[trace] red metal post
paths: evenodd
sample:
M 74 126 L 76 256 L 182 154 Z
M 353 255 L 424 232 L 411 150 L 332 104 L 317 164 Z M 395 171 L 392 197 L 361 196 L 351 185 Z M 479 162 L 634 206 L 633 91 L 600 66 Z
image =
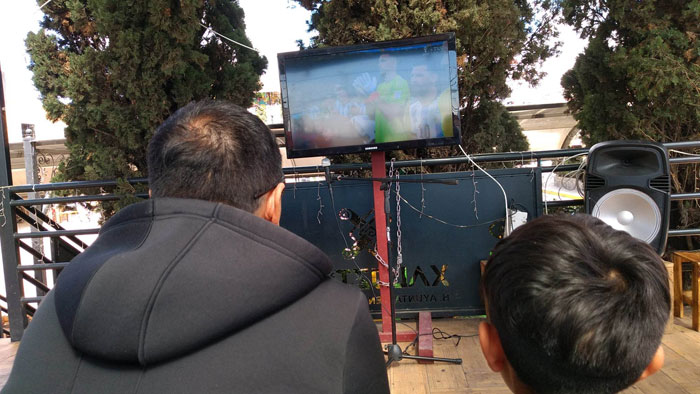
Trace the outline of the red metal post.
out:
M 381 182 L 374 181 L 373 184 L 373 191 L 375 214 L 374 213 L 376 232 L 377 252 L 384 261 L 388 261 L 387 236 L 386 230 L 387 226 L 384 205 L 384 192 L 380 190 Z M 391 333 L 391 317 L 388 309 L 389 289 L 384 286 L 380 286 L 380 291 L 382 314 L 382 333 Z M 372 177 L 377 178 L 386 178 L 386 161 L 384 152 L 372 152 L 371 156 L 372 168 Z M 389 276 L 387 268 L 378 263 L 378 268 L 379 280 L 385 283 L 389 283 Z
M 373 181 L 373 191 L 377 248 L 378 253 L 384 261 L 389 262 L 388 255 L 388 239 L 386 218 L 386 214 L 384 206 L 384 191 L 380 190 L 381 182 Z M 379 335 L 382 343 L 392 342 L 391 333 L 391 323 L 389 287 L 380 286 L 380 291 L 382 314 L 382 329 Z M 372 177 L 377 178 L 386 178 L 386 161 L 384 152 L 372 152 Z M 411 332 L 397 332 L 397 342 L 412 342 L 415 338 L 417 333 Z M 389 273 L 386 267 L 378 263 L 379 280 L 385 283 L 389 283 Z

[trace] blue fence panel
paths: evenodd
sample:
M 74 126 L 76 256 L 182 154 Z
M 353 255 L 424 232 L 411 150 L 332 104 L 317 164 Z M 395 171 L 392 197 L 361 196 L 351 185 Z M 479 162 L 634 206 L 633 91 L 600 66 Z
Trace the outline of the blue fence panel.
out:
M 424 179 L 459 179 L 459 185 L 400 183 L 402 248 L 403 262 L 395 290 L 397 313 L 404 314 L 425 310 L 433 311 L 437 315 L 472 315 L 484 313 L 478 290 L 480 275 L 479 262 L 487 257 L 503 231 L 504 217 L 504 197 L 499 187 L 480 171 L 423 175 Z M 372 312 L 380 313 L 379 290 L 376 280 L 377 261 L 370 253 L 376 243 L 372 189 L 370 182 L 342 181 L 332 183 L 331 187 L 324 181 L 289 184 L 284 192 L 281 225 L 308 240 L 329 255 L 335 266 L 334 276 L 339 280 L 360 286 L 369 298 Z M 538 168 L 493 170 L 489 171 L 505 188 L 510 208 L 526 212 L 529 219 L 541 215 L 541 174 Z M 396 187 L 392 184 L 391 205 L 393 251 L 396 257 Z M 350 258 L 352 246 L 356 241 L 359 249 L 354 259 Z M 402 177 L 402 179 L 421 179 L 420 174 Z

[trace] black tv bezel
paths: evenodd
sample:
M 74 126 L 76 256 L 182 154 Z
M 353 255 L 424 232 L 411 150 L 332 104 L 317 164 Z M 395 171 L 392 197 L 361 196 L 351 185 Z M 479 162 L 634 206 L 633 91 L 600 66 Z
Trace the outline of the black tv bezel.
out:
M 289 109 L 286 75 L 286 59 L 292 59 L 319 56 L 329 56 L 351 52 L 359 52 L 368 50 L 405 47 L 420 44 L 425 44 L 437 42 L 447 42 L 449 57 L 451 52 L 455 54 L 455 63 L 453 68 L 452 58 L 448 60 L 451 74 L 450 79 L 450 92 L 458 95 L 456 59 L 456 44 L 455 33 L 451 32 L 433 35 L 355 45 L 319 48 L 293 52 L 277 53 L 280 79 L 280 85 L 287 158 L 294 158 L 337 155 L 342 154 L 371 152 L 444 146 L 461 144 L 461 127 L 459 111 L 453 111 L 453 136 L 429 139 L 420 139 L 373 144 L 341 146 L 310 149 L 294 149 L 291 127 L 291 119 Z M 450 98 L 454 101 L 454 97 Z

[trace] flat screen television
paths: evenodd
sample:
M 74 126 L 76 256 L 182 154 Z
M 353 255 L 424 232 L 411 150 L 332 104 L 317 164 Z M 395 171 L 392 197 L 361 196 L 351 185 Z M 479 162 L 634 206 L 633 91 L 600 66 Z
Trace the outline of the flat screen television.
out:
M 454 32 L 430 36 L 341 47 L 330 47 L 278 54 L 287 156 L 291 158 L 450 145 L 460 143 L 460 130 L 456 51 Z

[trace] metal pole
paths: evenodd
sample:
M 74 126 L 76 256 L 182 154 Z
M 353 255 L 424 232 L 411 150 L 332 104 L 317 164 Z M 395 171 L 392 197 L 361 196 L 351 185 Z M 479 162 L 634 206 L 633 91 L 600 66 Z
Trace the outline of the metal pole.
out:
M 691 236 L 695 236 L 700 235 L 700 229 L 673 229 L 668 231 L 668 236 L 670 237 Z
M 26 180 L 26 184 L 33 185 L 39 183 L 36 153 L 35 132 L 35 126 L 32 124 L 22 124 L 23 149 Z M 32 248 L 43 256 L 44 250 L 43 239 L 35 238 L 32 241 Z M 44 271 L 35 271 L 35 278 L 42 283 L 46 283 L 45 275 Z M 32 200 L 37 198 L 37 193 L 33 191 L 28 193 L 28 199 Z M 39 264 L 43 262 L 34 256 L 32 264 Z M 38 227 L 30 226 L 30 232 L 36 232 L 40 231 Z M 46 294 L 40 289 L 36 289 L 37 296 L 42 296 Z M 41 205 L 34 208 L 41 210 Z M 40 220 L 35 217 L 37 225 Z
M 389 262 L 388 249 L 388 245 L 387 218 L 384 206 L 384 192 L 381 188 L 381 183 L 376 181 L 371 183 L 373 184 L 373 192 L 375 212 L 376 240 L 376 246 L 377 252 L 385 262 Z M 389 311 L 388 305 L 391 298 L 390 289 L 382 286 L 380 290 L 381 300 L 382 329 L 380 335 L 384 343 L 391 334 L 393 320 Z M 382 178 L 386 177 L 385 157 L 385 152 L 372 152 L 373 178 Z M 378 272 L 379 280 L 386 283 L 389 283 L 389 269 L 378 263 Z M 390 282 L 389 286 L 393 285 Z

